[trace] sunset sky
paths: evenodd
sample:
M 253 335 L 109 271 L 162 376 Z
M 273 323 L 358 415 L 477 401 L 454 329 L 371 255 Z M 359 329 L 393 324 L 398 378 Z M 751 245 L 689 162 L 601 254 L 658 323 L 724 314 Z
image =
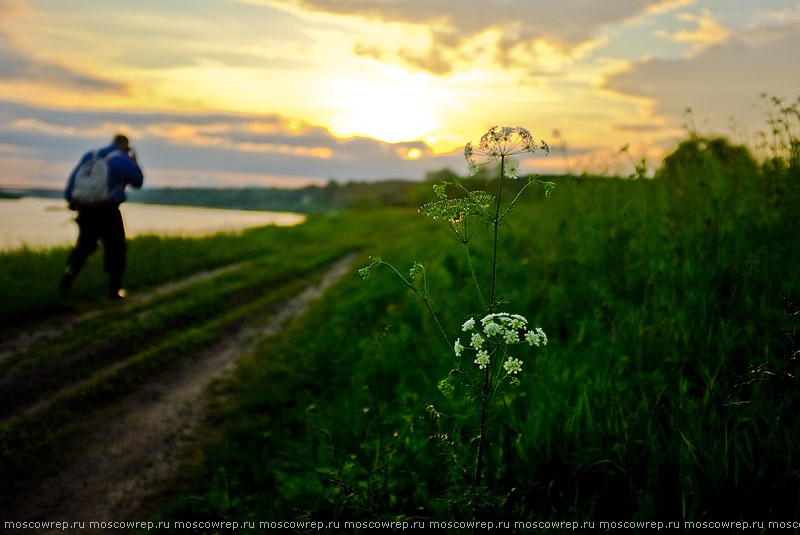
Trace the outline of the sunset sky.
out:
M 800 93 L 800 0 L 562 0 L 555 2 L 532 0 L 145 0 L 134 2 L 74 0 L 0 0 L 0 186 L 39 186 L 60 188 L 83 152 L 107 143 L 117 131 L 127 133 L 138 152 L 148 187 L 275 185 L 290 187 L 316 182 L 424 177 L 425 172 L 447 167 L 464 173 L 463 146 L 494 125 L 526 127 L 553 147 L 550 157 L 538 156 L 522 163 L 524 172 L 629 172 L 630 158 L 619 149 L 629 143 L 631 156 L 657 164 L 685 133 L 688 107 L 700 134 L 722 133 L 737 142 L 752 140 L 766 127 L 760 93 L 796 100 Z

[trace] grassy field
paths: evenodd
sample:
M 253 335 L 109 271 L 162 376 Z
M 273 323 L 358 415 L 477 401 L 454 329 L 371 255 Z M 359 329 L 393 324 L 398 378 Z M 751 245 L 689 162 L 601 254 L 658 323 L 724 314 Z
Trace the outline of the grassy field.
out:
M 313 219 L 296 228 L 265 227 L 236 235 L 222 235 L 201 239 L 143 237 L 130 240 L 130 259 L 126 282 L 133 300 L 121 307 L 105 301 L 101 253 L 93 256 L 78 279 L 71 300 L 62 300 L 55 291 L 68 251 L 63 248 L 40 252 L 28 250 L 1 255 L 0 316 L 4 325 L 0 341 L 10 342 L 25 333 L 51 329 L 56 333 L 1 356 L 0 365 L 0 477 L 5 482 L 0 493 L 0 506 L 12 498 L 19 486 L 29 485 L 57 469 L 63 460 L 63 441 L 85 430 L 87 415 L 132 391 L 153 376 L 222 339 L 229 330 L 246 319 L 262 317 L 313 282 L 329 263 L 368 244 L 363 230 L 342 216 Z M 142 301 L 135 300 L 159 284 L 173 282 L 213 268 L 228 268 L 215 277 L 198 280 Z M 58 394 L 57 402 L 45 410 L 17 416 L 39 399 Z
M 448 398 L 437 387 L 456 359 L 419 299 L 381 265 L 366 282 L 354 273 L 335 286 L 304 316 L 248 356 L 211 416 L 215 430 L 167 504 L 156 515 L 160 519 L 297 520 L 580 520 L 800 520 L 800 395 L 797 384 L 800 317 L 800 177 L 796 157 L 757 164 L 746 151 L 721 141 L 692 138 L 682 143 L 651 180 L 564 176 L 549 199 L 539 191 L 526 195 L 500 233 L 498 287 L 503 303 L 548 333 L 548 346 L 521 350 L 520 384 L 494 400 L 482 488 L 474 488 L 475 439 L 479 429 L 473 400 L 460 389 Z M 230 288 L 199 288 L 186 299 L 202 295 L 228 302 L 228 293 L 284 274 L 289 281 L 345 251 L 360 250 L 364 266 L 376 254 L 406 274 L 416 260 L 424 263 L 431 304 L 445 331 L 457 337 L 466 318 L 483 315 L 460 244 L 414 208 L 388 208 L 315 218 L 297 229 L 263 229 L 237 237 L 185 241 L 137 240 L 131 245 L 131 289 L 232 262 L 254 260 L 243 280 L 230 280 Z M 27 253 L 0 258 L 3 292 L 11 281 L 32 281 L 27 293 L 3 298 L 5 319 L 51 313 L 57 305 L 35 281 L 57 274 L 64 253 Z M 152 336 L 158 341 L 223 317 L 211 300 L 206 308 L 178 300 L 164 305 L 168 315 L 184 306 L 193 318 L 160 325 Z M 3 450 L 18 461 L 2 469 L 21 471 L 42 447 L 27 446 L 28 434 L 5 428 Z M 491 277 L 491 232 L 480 228 L 470 244 L 476 277 L 484 285 Z M 39 366 L 59 359 L 56 345 L 13 362 L 14 366 Z M 76 289 L 80 300 L 103 291 L 86 283 Z
M 760 166 L 745 152 L 724 142 L 693 138 L 683 143 L 652 180 L 564 177 L 549 200 L 537 194 L 517 207 L 514 221 L 502 229 L 499 287 L 505 301 L 550 335 L 548 347 L 525 354 L 520 386 L 496 400 L 483 488 L 477 493 L 472 480 L 477 419 L 470 399 L 462 393 L 445 398 L 436 386 L 452 367 L 453 349 L 445 345 L 421 302 L 388 272 L 377 272 L 367 281 L 345 279 L 301 321 L 265 344 L 245 364 L 228 400 L 215 412 L 219 433 L 196 461 L 196 472 L 160 518 L 303 520 L 468 520 L 475 517 L 520 520 L 733 520 L 798 519 L 800 500 L 797 372 L 800 244 L 797 207 L 800 196 L 797 163 Z M 434 308 L 446 331 L 457 335 L 467 317 L 482 313 L 479 301 L 468 299 L 471 278 L 458 244 L 432 222 L 411 210 L 389 212 L 370 252 L 406 271 L 417 259 L 425 265 Z M 473 239 L 473 262 L 480 282 L 490 277 L 487 231 Z
M 134 291 L 160 283 L 181 278 L 202 270 L 211 269 L 247 260 L 266 258 L 268 263 L 286 257 L 286 244 L 303 248 L 297 252 L 299 259 L 316 250 L 328 250 L 328 245 L 349 244 L 354 247 L 363 245 L 363 237 L 358 237 L 359 229 L 334 217 L 326 218 L 312 216 L 307 224 L 289 229 L 270 227 L 249 230 L 240 235 L 224 234 L 202 239 L 148 236 L 128 240 L 128 261 L 124 280 L 125 288 Z M 56 290 L 69 253 L 69 248 L 56 248 L 45 251 L 27 249 L 9 253 L 0 253 L 0 321 L 11 329 L 0 335 L 14 334 L 12 330 L 49 315 L 86 306 L 93 306 L 104 296 L 103 291 L 107 283 L 107 277 L 102 270 L 102 250 L 92 255 L 75 283 L 73 299 L 66 303 L 59 298 Z M 333 237 L 327 234 L 335 230 L 337 235 Z

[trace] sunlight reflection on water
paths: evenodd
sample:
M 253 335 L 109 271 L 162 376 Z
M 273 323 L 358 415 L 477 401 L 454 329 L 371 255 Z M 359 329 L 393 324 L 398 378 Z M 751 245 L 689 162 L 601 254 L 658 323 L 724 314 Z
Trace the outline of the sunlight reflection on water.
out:
M 204 236 L 222 232 L 238 232 L 248 228 L 268 225 L 293 226 L 305 221 L 305 215 L 295 213 L 231 210 L 208 208 L 125 203 L 121 206 L 127 237 L 148 234 L 178 236 Z M 27 198 L 19 199 L 0 199 L 0 250 L 14 250 L 25 246 L 35 249 L 72 245 L 77 237 L 77 226 L 74 222 L 75 213 L 67 208 L 65 201 L 55 199 Z

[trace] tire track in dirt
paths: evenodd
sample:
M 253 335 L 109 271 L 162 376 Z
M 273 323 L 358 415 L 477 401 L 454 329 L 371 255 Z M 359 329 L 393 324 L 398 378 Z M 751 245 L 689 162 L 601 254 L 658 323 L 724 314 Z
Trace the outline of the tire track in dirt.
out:
M 214 346 L 182 360 L 180 365 L 153 379 L 133 393 L 92 417 L 92 432 L 78 438 L 68 446 L 69 460 L 60 472 L 17 501 L 13 511 L 6 515 L 7 520 L 58 519 L 73 521 L 100 521 L 143 520 L 132 515 L 143 514 L 142 505 L 168 487 L 202 421 L 210 400 L 209 387 L 215 380 L 228 376 L 234 369 L 239 358 L 253 349 L 259 340 L 278 333 L 287 322 L 304 314 L 308 306 L 351 269 L 356 256 L 352 254 L 335 261 L 318 282 L 311 285 L 277 309 L 263 322 L 245 321 Z
M 17 353 L 25 351 L 34 345 L 56 337 L 66 332 L 77 325 L 100 315 L 117 304 L 109 303 L 108 305 L 77 314 L 66 314 L 52 318 L 28 328 L 23 333 L 12 339 L 0 342 L 0 364 Z M 211 279 L 236 270 L 244 266 L 245 262 L 223 266 L 212 270 L 201 271 L 181 279 L 163 284 L 149 290 L 135 293 L 124 301 L 125 306 L 145 304 L 154 299 L 182 289 L 196 282 Z

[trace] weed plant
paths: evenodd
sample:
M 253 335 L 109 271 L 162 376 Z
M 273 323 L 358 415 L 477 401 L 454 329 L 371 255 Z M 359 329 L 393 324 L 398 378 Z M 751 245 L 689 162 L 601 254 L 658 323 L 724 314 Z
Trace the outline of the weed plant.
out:
M 526 342 L 532 346 L 547 345 L 547 338 L 541 327 L 531 328 L 523 315 L 495 311 L 501 306 L 497 283 L 500 229 L 527 187 L 537 182 L 543 185 L 548 197 L 555 185 L 551 182 L 543 182 L 531 175 L 512 199 L 503 204 L 502 196 L 504 179 L 518 179 L 519 165 L 514 156 L 539 150 L 550 150 L 543 140 L 540 146 L 534 142 L 531 133 L 524 128 L 494 127 L 482 137 L 477 149 L 469 142 L 464 151 L 472 175 L 476 174 L 480 165 L 475 157 L 485 157 L 483 165 L 498 162 L 497 196 L 484 191 L 468 189 L 458 177 L 433 187 L 439 200 L 424 205 L 420 211 L 434 219 L 442 221 L 449 232 L 463 245 L 466 261 L 478 300 L 481 304 L 479 318 L 471 317 L 464 322 L 461 329 L 469 340 L 466 348 L 457 337 L 453 346 L 453 370 L 437 384 L 444 396 L 454 395 L 457 385 L 464 390 L 468 402 L 474 402 L 474 410 L 479 426 L 475 439 L 476 449 L 471 489 L 465 486 L 461 478 L 454 479 L 455 487 L 463 486 L 464 490 L 455 490 L 458 495 L 469 497 L 467 504 L 477 519 L 491 490 L 484 483 L 484 462 L 492 413 L 497 411 L 500 399 L 507 405 L 505 387 L 520 385 L 517 375 L 522 369 L 522 360 L 509 354 L 510 346 Z M 383 265 L 388 266 L 425 306 L 448 347 L 451 341 L 432 308 L 424 265 L 416 261 L 411 268 L 408 279 L 393 266 L 376 257 L 370 265 L 360 270 L 361 277 L 368 279 L 373 268 Z M 491 274 L 486 290 L 482 290 L 471 259 L 469 244 L 481 225 L 491 227 Z M 447 188 L 456 189 L 457 197 L 448 198 Z M 412 280 L 421 276 L 421 289 L 416 288 Z M 462 353 L 469 356 L 466 366 L 462 361 Z M 429 411 L 436 412 L 434 405 L 429 405 Z

